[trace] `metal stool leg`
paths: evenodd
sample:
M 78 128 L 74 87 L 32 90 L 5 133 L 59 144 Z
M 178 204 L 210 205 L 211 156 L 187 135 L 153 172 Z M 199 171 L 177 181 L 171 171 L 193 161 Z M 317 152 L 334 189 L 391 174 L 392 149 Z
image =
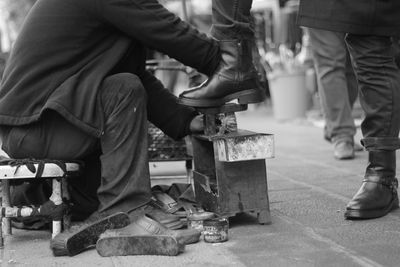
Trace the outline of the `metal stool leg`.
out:
M 68 189 L 68 183 L 67 178 L 62 178 L 61 184 L 62 186 L 62 199 L 64 200 L 69 204 L 70 199 L 70 195 Z M 67 210 L 63 217 L 63 230 L 65 230 L 69 228 L 71 223 L 71 216 L 69 212 L 69 210 Z
M 4 244 L 3 231 L 3 221 L 2 223 L 3 217 L 3 213 L 1 210 L 0 215 L 0 248 L 4 248 Z M 2 194 L 1 194 L 2 196 L 0 200 L 0 205 L 2 206 L 3 201 L 3 197 L 4 187 L 2 189 Z M 4 185 L 4 181 L 3 180 L 2 185 Z
M 2 181 L 3 188 L 1 189 L 3 190 L 2 197 L 3 195 L 2 203 L 2 207 L 11 207 L 10 194 L 10 181 L 6 179 Z M 2 230 L 5 236 L 6 235 L 10 235 L 12 234 L 11 225 L 11 219 L 9 218 L 3 217 L 2 220 Z
M 50 196 L 50 200 L 56 205 L 61 205 L 62 203 L 62 191 L 61 178 L 60 181 L 57 179 L 53 179 L 52 182 L 52 195 Z M 55 236 L 61 232 L 62 228 L 62 221 L 53 221 L 52 224 L 52 238 L 56 237 Z

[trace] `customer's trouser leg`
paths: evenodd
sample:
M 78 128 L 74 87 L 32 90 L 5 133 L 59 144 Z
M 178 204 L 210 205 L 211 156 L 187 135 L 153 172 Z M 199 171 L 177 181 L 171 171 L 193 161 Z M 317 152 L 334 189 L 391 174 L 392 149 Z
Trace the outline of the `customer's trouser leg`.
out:
M 101 159 L 101 178 L 89 185 L 84 182 L 75 185 L 85 185 L 78 189 L 83 193 L 85 186 L 89 192 L 93 192 L 93 187 L 96 187 L 99 204 L 98 210 L 103 212 L 129 211 L 148 202 L 150 198 L 150 186 L 147 155 L 147 127 L 146 96 L 145 91 L 139 79 L 134 74 L 117 74 L 106 78 L 101 86 L 100 97 L 105 119 L 105 125 L 104 134 L 98 139 L 91 136 L 80 130 L 53 111 L 47 112 L 39 122 L 29 125 L 10 128 L 3 137 L 3 149 L 13 158 L 36 158 L 41 159 L 46 158 L 64 160 L 83 159 L 97 152 L 100 144 L 102 152 Z M 74 195 L 71 191 L 71 197 L 74 202 Z M 85 179 L 84 176 L 76 179 Z M 81 195 L 80 201 L 84 200 Z
M 250 11 L 252 4 L 253 0 L 213 0 L 212 5 L 213 23 L 211 33 L 213 37 L 219 40 L 242 39 L 250 39 L 254 38 L 254 32 L 251 26 L 251 16 Z
M 220 106 L 232 100 L 236 100 L 241 104 L 260 103 L 266 98 L 266 92 L 262 85 L 258 74 L 253 62 L 253 55 L 255 43 L 254 38 L 254 33 L 251 27 L 251 16 L 250 12 L 252 0 L 213 0 L 213 24 L 211 32 L 212 36 L 219 41 L 221 54 L 221 61 L 217 70 L 206 82 L 199 86 L 190 89 L 180 95 L 180 100 L 182 104 L 195 107 L 211 107 Z
M 318 79 L 320 102 L 325 117 L 326 125 L 326 134 L 328 138 L 339 138 L 344 137 L 353 138 L 356 132 L 356 129 L 352 115 L 352 107 L 357 96 L 357 85 L 354 74 L 352 73 L 351 64 L 349 61 L 347 48 L 344 39 L 345 35 L 341 33 L 311 28 L 309 28 L 309 32 Z

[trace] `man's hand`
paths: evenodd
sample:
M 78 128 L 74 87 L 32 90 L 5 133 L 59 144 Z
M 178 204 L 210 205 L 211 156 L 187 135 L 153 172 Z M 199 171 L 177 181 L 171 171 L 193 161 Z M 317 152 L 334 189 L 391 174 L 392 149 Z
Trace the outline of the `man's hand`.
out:
M 190 127 L 191 133 L 199 133 L 204 131 L 203 115 L 198 115 L 193 118 L 193 119 L 190 123 Z

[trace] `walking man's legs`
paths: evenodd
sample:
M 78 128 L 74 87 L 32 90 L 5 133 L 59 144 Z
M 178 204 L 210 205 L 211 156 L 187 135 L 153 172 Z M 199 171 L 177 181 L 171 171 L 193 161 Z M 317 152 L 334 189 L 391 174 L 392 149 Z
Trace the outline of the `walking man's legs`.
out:
M 346 159 L 354 157 L 354 142 L 353 138 L 356 132 L 356 129 L 352 115 L 352 107 L 357 96 L 357 85 L 355 77 L 351 67 L 351 64 L 344 38 L 345 34 L 341 33 L 323 30 L 313 28 L 309 28 L 309 32 L 318 79 L 320 100 L 326 123 L 325 135 L 334 143 L 334 156 L 339 159 Z

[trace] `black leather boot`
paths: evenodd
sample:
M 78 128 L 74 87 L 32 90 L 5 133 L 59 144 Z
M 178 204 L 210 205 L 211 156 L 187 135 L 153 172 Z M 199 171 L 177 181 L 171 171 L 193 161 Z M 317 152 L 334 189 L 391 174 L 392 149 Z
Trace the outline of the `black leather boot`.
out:
M 219 40 L 221 53 L 221 61 L 218 68 L 212 76 L 201 85 L 190 89 L 182 93 L 179 98 L 181 103 L 188 106 L 199 107 L 210 107 L 223 105 L 227 102 L 237 99 L 240 104 L 245 104 L 262 102 L 266 97 L 266 90 L 262 86 L 252 60 L 252 48 L 250 40 Z
M 348 204 L 346 208 L 345 217 L 348 219 L 367 219 L 381 217 L 393 210 L 399 207 L 399 201 L 397 192 L 398 182 L 395 177 L 396 163 L 396 157 L 395 150 L 377 150 L 373 151 L 369 151 L 369 162 L 366 170 L 365 177 L 360 188 L 353 198 Z

